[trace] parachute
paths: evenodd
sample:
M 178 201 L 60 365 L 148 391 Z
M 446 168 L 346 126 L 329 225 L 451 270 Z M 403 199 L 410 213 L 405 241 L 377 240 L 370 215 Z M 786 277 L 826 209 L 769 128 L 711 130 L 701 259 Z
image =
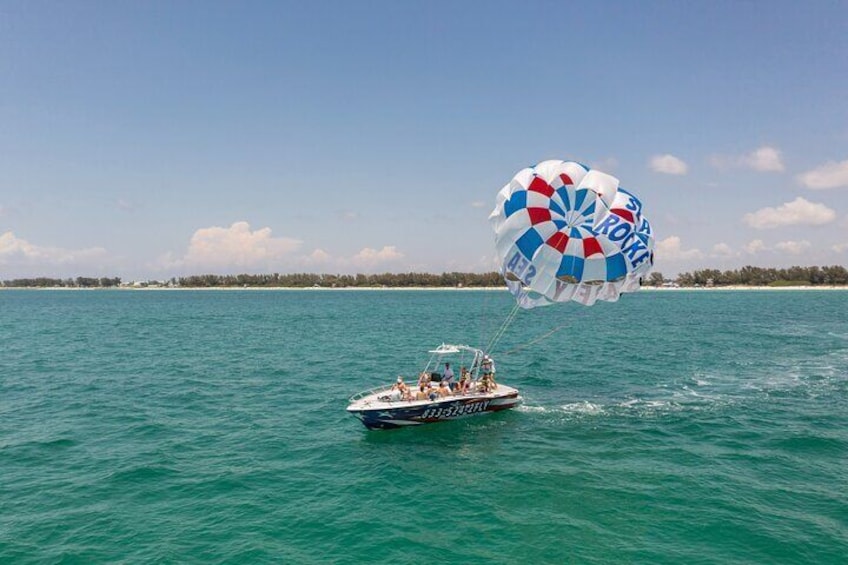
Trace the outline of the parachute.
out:
M 488 218 L 496 234 L 496 254 L 507 285 L 521 308 L 531 308 L 562 302 L 573 301 L 589 306 L 599 300 L 615 302 L 622 293 L 636 291 L 654 264 L 654 239 L 650 223 L 642 214 L 642 203 L 636 196 L 620 187 L 617 178 L 572 161 L 549 160 L 521 170 L 498 193 L 495 208 Z

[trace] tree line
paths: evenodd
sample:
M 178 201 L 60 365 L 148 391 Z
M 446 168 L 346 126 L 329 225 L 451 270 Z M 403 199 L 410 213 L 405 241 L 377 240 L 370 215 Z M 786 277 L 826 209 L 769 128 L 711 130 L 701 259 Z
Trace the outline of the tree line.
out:
M 11 287 L 42 288 L 54 287 L 63 288 L 103 288 L 116 287 L 121 284 L 121 277 L 115 277 L 111 278 L 105 277 L 100 278 L 86 277 L 66 278 L 66 279 L 43 277 L 25 278 L 2 281 L 2 286 Z
M 821 267 L 817 266 L 807 267 L 795 266 L 787 268 L 767 268 L 748 266 L 733 270 L 705 269 L 682 273 L 673 281 L 665 281 L 661 273 L 652 272 L 646 284 L 658 286 L 667 282 L 674 282 L 683 287 L 712 286 L 797 286 L 848 285 L 848 270 L 844 267 L 837 265 Z
M 502 277 L 496 272 L 482 273 L 466 273 L 454 272 L 437 274 L 409 272 L 405 273 L 361 274 L 351 275 L 302 273 L 288 274 L 267 274 L 251 275 L 247 274 L 233 275 L 198 275 L 178 278 L 175 283 L 182 287 L 290 287 L 298 288 L 321 287 L 335 288 L 364 287 L 394 287 L 398 288 L 411 287 L 498 287 L 505 286 Z
M 447 272 L 439 274 L 409 272 L 404 273 L 360 274 L 350 275 L 305 273 L 283 274 L 255 274 L 221 275 L 209 274 L 172 278 L 167 281 L 149 283 L 167 286 L 190 288 L 236 287 L 339 288 L 389 287 L 396 288 L 422 287 L 429 288 L 479 287 L 486 288 L 505 287 L 502 276 L 498 272 L 478 273 Z M 659 272 L 652 272 L 644 283 L 650 287 L 673 283 L 683 287 L 714 286 L 797 286 L 848 285 L 848 270 L 844 267 L 835 265 L 820 267 L 804 267 L 796 266 L 778 269 L 747 266 L 734 270 L 705 269 L 682 273 L 674 279 L 667 279 Z M 39 288 L 53 287 L 78 288 L 107 288 L 121 286 L 121 277 L 93 277 L 59 278 L 40 277 L 3 280 L 1 286 Z

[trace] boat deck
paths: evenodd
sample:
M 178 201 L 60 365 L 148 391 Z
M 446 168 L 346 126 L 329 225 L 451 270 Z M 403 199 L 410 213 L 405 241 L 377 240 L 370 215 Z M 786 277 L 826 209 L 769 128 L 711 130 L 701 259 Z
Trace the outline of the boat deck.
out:
M 374 409 L 383 410 L 402 408 L 410 408 L 433 405 L 464 399 L 494 399 L 517 394 L 517 389 L 501 384 L 497 384 L 495 389 L 487 392 L 474 390 L 464 394 L 459 393 L 433 399 L 419 400 L 404 400 L 393 394 L 398 392 L 392 390 L 391 385 L 365 391 L 351 398 L 347 411 L 353 411 L 370 410 Z

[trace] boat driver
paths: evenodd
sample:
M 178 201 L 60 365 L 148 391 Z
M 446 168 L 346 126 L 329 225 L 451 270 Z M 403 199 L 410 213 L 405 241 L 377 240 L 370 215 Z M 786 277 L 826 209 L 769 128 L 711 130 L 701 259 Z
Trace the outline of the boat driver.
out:
M 444 371 L 440 382 L 445 382 L 447 386 L 451 389 L 453 389 L 454 385 L 453 381 L 454 377 L 454 373 L 450 366 L 450 362 L 446 362 Z

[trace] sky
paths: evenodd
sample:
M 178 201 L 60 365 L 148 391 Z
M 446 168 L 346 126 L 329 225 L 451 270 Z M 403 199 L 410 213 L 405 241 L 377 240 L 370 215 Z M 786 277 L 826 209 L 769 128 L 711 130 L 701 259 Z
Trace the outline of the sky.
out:
M 496 270 L 493 233 L 487 219 L 499 190 L 523 167 L 548 159 L 575 160 L 612 175 L 641 199 L 657 240 L 655 269 L 667 277 L 701 268 L 733 269 L 743 266 L 848 265 L 848 3 L 840 1 L 582 2 L 421 1 L 302 2 L 0 1 L 0 280 L 41 276 L 118 276 L 125 280 L 159 280 L 190 274 L 280 273 L 481 272 Z

